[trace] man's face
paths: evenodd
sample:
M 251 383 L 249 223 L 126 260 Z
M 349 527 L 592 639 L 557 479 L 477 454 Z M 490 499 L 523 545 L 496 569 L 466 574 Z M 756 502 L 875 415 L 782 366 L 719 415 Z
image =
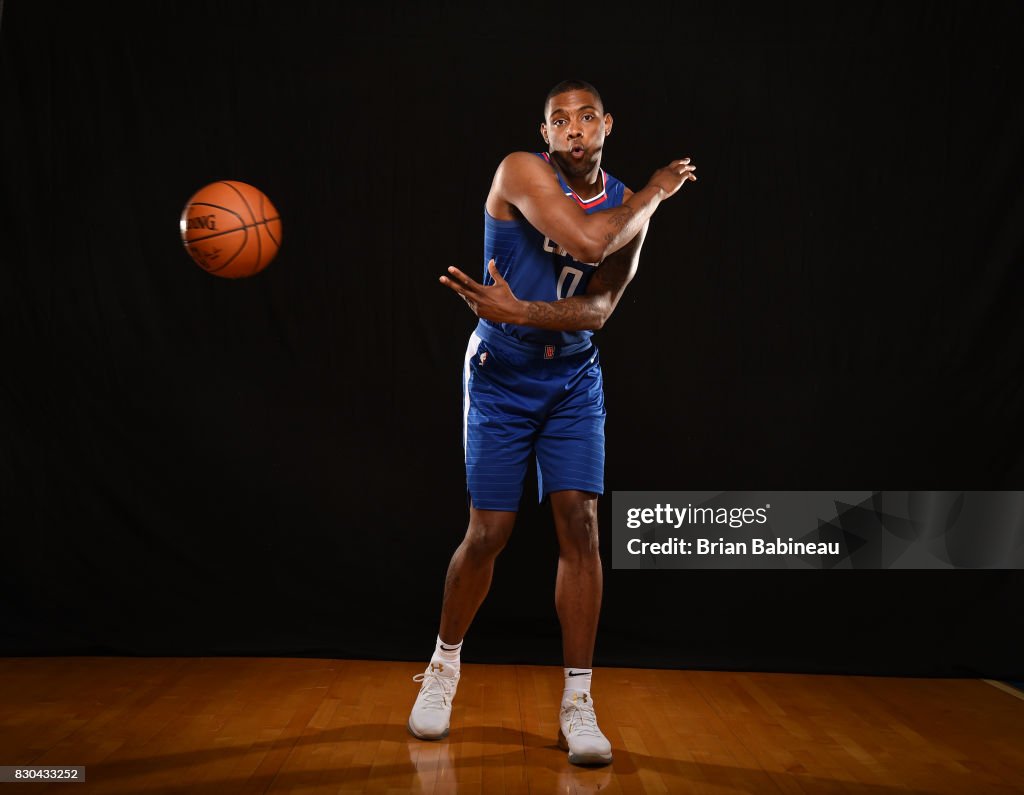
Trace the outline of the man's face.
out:
M 575 175 L 584 175 L 599 165 L 605 136 L 611 131 L 612 117 L 604 112 L 598 100 L 587 90 L 572 90 L 554 96 L 548 101 L 546 121 L 541 125 L 541 134 L 549 146 L 549 151 L 565 172 Z

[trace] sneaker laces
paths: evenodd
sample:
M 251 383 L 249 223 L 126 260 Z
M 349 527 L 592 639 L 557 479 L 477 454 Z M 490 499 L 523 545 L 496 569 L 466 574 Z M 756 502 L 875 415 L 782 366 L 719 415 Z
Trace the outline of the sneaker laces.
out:
M 567 735 L 604 737 L 598 726 L 592 700 L 588 694 L 582 694 L 584 698 L 578 699 L 574 694 L 572 702 L 563 703 L 562 712 L 568 719 L 568 728 Z
M 429 669 L 423 673 L 414 676 L 412 680 L 422 684 L 420 692 L 423 708 L 436 709 L 446 709 L 450 704 L 455 677 L 443 676 L 436 672 Z

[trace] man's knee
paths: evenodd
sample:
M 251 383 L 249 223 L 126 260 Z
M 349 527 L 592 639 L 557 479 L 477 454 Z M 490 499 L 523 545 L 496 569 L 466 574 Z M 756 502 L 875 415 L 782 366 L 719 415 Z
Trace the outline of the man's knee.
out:
M 511 534 L 515 515 L 508 516 L 503 512 L 482 512 L 476 511 L 472 515 L 463 544 L 466 553 L 474 558 L 482 559 L 493 558 L 499 554 L 505 546 Z
M 559 530 L 559 541 L 562 554 L 585 555 L 597 554 L 599 549 L 599 541 L 596 497 L 590 498 L 580 493 L 579 497 L 567 495 L 557 501 L 556 507 Z

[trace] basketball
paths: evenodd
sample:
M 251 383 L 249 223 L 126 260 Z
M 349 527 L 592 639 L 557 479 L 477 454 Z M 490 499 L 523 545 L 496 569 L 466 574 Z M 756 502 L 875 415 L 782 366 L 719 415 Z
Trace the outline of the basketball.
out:
M 259 189 L 243 182 L 223 180 L 209 184 L 199 190 L 187 201 L 180 219 L 180 231 L 185 248 L 195 263 L 209 273 L 224 278 L 240 278 L 252 276 L 266 268 L 277 255 L 282 239 L 282 225 L 278 212 L 267 196 Z

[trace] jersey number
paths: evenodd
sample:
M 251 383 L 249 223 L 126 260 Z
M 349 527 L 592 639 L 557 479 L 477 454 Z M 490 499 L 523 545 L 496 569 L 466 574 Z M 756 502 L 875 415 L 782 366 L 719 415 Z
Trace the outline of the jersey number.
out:
M 569 297 L 574 295 L 582 277 L 583 273 L 581 270 L 568 266 L 564 266 L 559 277 L 556 289 L 556 297 L 560 299 Z M 567 290 L 563 294 L 563 288 L 567 279 L 571 274 L 571 280 Z

